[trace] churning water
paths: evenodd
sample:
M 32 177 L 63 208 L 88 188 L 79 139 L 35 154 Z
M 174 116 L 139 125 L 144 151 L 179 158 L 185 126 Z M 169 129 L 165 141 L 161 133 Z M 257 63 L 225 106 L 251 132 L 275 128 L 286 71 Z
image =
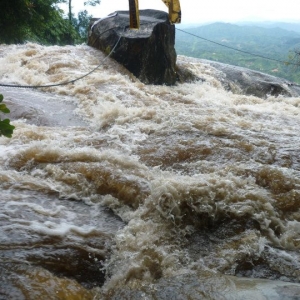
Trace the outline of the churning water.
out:
M 233 94 L 224 90 L 214 74 L 218 71 L 203 63 L 179 55 L 178 63 L 190 69 L 205 81 L 180 84 L 172 87 L 144 85 L 113 61 L 105 58 L 101 52 L 84 45 L 73 47 L 46 47 L 35 44 L 0 46 L 0 83 L 35 85 L 56 83 L 81 77 L 103 61 L 102 66 L 88 77 L 69 85 L 33 90 L 2 88 L 0 92 L 11 111 L 11 117 L 16 128 L 12 139 L 0 137 L 0 299 L 218 299 L 300 299 L 300 98 L 269 97 L 262 99 L 256 97 Z

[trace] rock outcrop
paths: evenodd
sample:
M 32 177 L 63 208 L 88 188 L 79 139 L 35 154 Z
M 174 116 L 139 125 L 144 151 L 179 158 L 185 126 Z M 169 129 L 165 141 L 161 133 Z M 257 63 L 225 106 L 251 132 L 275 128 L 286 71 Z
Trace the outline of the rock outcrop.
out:
M 164 12 L 155 10 L 140 10 L 140 30 L 135 30 L 129 29 L 129 11 L 118 11 L 105 18 L 95 21 L 91 26 L 89 33 L 88 45 L 99 49 L 108 55 L 119 40 L 119 42 L 115 50 L 110 56 L 124 66 L 140 80 L 144 83 L 149 84 L 159 84 L 174 85 L 177 79 L 176 65 L 175 36 L 175 26 L 170 24 L 168 14 Z
M 281 95 L 289 97 L 296 97 L 300 96 L 300 86 L 295 83 L 291 82 L 287 80 L 263 73 L 245 68 L 202 59 L 198 61 L 203 63 L 208 64 L 217 70 L 216 77 L 222 84 L 226 90 L 232 91 L 234 93 L 249 95 L 253 95 L 261 98 L 265 98 L 269 95 L 273 96 L 277 96 Z

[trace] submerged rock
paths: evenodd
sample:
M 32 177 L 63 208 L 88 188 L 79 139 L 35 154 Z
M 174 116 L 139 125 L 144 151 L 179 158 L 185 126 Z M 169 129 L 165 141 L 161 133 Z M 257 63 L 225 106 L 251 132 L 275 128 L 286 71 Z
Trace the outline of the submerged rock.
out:
M 289 97 L 296 97 L 300 95 L 300 86 L 294 83 L 287 80 L 263 73 L 245 68 L 212 61 L 206 60 L 201 59 L 200 61 L 211 66 L 219 71 L 216 77 L 222 84 L 226 90 L 232 91 L 234 93 L 257 96 L 257 97 L 264 98 L 269 95 L 273 96 L 277 96 L 281 95 Z
M 54 96 L 38 91 L 22 89 L 17 89 L 3 88 L 1 92 L 4 95 L 5 101 L 10 110 L 9 117 L 11 121 L 21 119 L 25 120 L 27 124 L 33 124 L 39 126 L 49 126 L 56 127 L 75 126 L 86 127 L 87 123 L 78 116 L 74 114 L 75 105 L 71 103 L 67 103 L 66 101 L 60 101 L 63 97 Z
M 113 289 L 103 296 L 103 299 L 108 300 L 127 299 L 136 300 L 144 298 L 150 299 L 170 300 L 168 299 L 179 300 L 191 299 L 232 300 L 258 299 L 269 300 L 290 300 L 299 299 L 300 285 L 296 283 L 292 283 L 281 281 L 247 278 L 240 278 L 232 276 L 221 275 L 217 273 L 212 273 L 205 271 L 201 274 L 187 274 L 161 279 L 149 286 L 144 285 L 136 288 L 130 288 L 126 287 Z
M 176 65 L 175 36 L 175 26 L 170 24 L 168 14 L 165 12 L 154 10 L 140 10 L 140 30 L 135 30 L 129 29 L 129 11 L 118 11 L 110 15 L 106 18 L 100 19 L 92 24 L 89 34 L 88 45 L 92 46 L 102 51 L 108 55 L 119 40 L 119 42 L 111 57 L 124 66 L 140 80 L 144 83 L 149 84 L 159 84 L 174 85 L 177 79 Z

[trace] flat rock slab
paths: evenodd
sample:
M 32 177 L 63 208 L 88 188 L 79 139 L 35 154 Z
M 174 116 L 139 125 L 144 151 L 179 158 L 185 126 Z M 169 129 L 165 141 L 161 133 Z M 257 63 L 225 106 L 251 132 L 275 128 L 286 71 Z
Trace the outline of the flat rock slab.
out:
M 57 95 L 53 95 L 39 91 L 28 89 L 2 88 L 1 93 L 4 97 L 3 103 L 4 102 L 10 110 L 10 113 L 4 116 L 13 121 L 20 119 L 26 120 L 26 123 L 39 126 L 61 127 L 74 126 L 87 127 L 87 123 L 85 122 L 79 117 L 74 114 L 74 111 L 76 107 L 74 104 L 63 101 L 63 96 Z

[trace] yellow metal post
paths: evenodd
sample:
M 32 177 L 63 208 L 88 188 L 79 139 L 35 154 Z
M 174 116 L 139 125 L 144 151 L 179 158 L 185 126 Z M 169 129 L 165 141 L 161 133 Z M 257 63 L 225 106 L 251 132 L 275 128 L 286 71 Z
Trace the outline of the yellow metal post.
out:
M 169 19 L 172 24 L 179 23 L 181 22 L 181 12 L 180 1 L 178 0 L 162 0 L 168 8 L 169 12 Z M 138 0 L 129 0 L 129 4 L 130 24 L 130 28 L 133 29 L 139 29 L 140 25 L 139 13 L 139 9 Z
M 129 5 L 130 23 L 130 28 L 133 29 L 139 29 L 140 25 L 139 12 L 138 0 L 129 0 Z
M 169 18 L 170 22 L 174 24 L 176 23 L 180 23 L 181 21 L 181 12 L 180 1 L 178 0 L 162 0 L 168 8 L 169 10 Z

